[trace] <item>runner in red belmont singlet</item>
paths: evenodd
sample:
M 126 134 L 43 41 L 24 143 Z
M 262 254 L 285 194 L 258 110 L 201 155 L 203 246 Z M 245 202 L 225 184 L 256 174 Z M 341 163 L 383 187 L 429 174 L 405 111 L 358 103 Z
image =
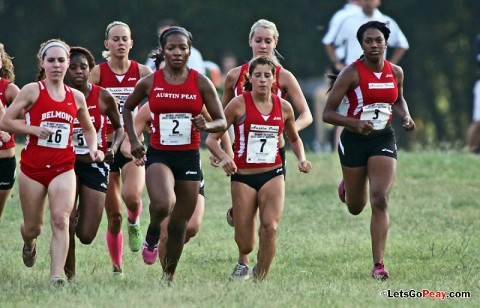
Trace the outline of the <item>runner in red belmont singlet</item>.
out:
M 93 162 L 102 162 L 105 154 L 97 148 L 96 133 L 89 116 L 84 95 L 79 91 L 66 86 L 63 82 L 69 63 L 69 46 L 60 40 L 50 40 L 40 45 L 38 56 L 41 69 L 36 83 L 27 84 L 20 92 L 7 111 L 1 122 L 0 129 L 15 133 L 27 134 L 27 140 L 21 155 L 19 180 L 19 193 L 24 219 L 21 229 L 24 244 L 22 252 L 24 264 L 29 267 L 34 265 L 36 258 L 36 240 L 40 233 L 43 224 L 45 208 L 45 200 L 48 196 L 50 208 L 50 217 L 52 232 L 50 282 L 57 287 L 65 284 L 62 275 L 69 243 L 69 216 L 73 208 L 76 188 L 74 168 L 75 152 L 71 141 L 74 119 L 77 118 L 82 127 L 85 139 L 88 145 L 88 154 Z M 15 120 L 25 110 L 25 123 Z

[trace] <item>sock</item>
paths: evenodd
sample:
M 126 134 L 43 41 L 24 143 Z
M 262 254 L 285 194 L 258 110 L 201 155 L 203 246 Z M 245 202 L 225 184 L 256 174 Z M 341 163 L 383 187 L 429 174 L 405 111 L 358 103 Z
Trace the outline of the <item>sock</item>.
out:
M 160 239 L 160 228 L 156 227 L 154 227 L 150 224 L 147 231 L 146 237 L 146 241 L 149 246 L 157 246 Z
M 140 215 L 142 211 L 143 207 L 143 203 L 144 202 L 140 201 L 140 204 L 137 210 L 134 212 L 127 208 L 128 218 L 128 222 L 131 224 L 135 224 L 137 221 L 137 219 Z M 132 222 L 134 223 L 131 223 Z
M 122 231 L 116 235 L 112 234 L 107 228 L 106 237 L 107 245 L 111 259 L 113 265 L 117 265 L 117 266 L 121 267 L 122 263 L 123 240 L 123 235 Z

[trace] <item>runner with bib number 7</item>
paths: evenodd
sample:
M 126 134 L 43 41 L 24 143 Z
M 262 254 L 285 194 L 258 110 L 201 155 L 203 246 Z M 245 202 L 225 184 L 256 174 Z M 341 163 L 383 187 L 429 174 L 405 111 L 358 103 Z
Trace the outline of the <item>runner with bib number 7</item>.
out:
M 231 276 L 231 280 L 244 280 L 249 277 L 248 256 L 253 250 L 255 245 L 256 214 L 258 209 L 260 218 L 258 262 L 253 269 L 253 279 L 262 280 L 266 278 L 276 250 L 276 239 L 279 227 L 279 221 L 283 211 L 285 190 L 284 171 L 279 151 L 280 137 L 285 129 L 292 149 L 298 160 L 298 168 L 300 172 L 307 173 L 311 170 L 311 163 L 306 160 L 303 144 L 296 129 L 293 108 L 287 101 L 272 93 L 272 86 L 274 82 L 277 65 L 270 57 L 260 56 L 250 62 L 244 93 L 232 99 L 224 110 L 228 126 L 233 125 L 235 134 L 234 157 L 229 157 L 221 148 L 219 143 L 222 133 L 210 134 L 207 138 L 206 144 L 213 155 L 219 159 L 220 163 L 227 175 L 231 177 L 231 189 L 233 209 L 235 214 L 235 240 L 238 246 L 239 254 L 238 261 Z

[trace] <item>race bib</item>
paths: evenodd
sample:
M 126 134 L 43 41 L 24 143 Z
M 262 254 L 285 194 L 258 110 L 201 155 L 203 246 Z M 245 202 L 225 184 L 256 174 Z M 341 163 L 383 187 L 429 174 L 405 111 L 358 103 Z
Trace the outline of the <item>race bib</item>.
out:
M 122 126 L 124 125 L 123 120 L 123 111 L 125 102 L 128 97 L 128 95 L 115 95 L 118 100 L 118 110 L 120 114 L 120 122 Z M 110 119 L 107 119 L 108 123 L 111 124 L 110 121 Z
M 53 132 L 47 139 L 40 139 L 39 137 L 37 144 L 40 146 L 48 147 L 52 148 L 63 149 L 67 148 L 69 142 L 70 134 L 70 124 L 66 123 L 48 122 L 41 122 L 40 127 L 50 128 Z
M 160 132 L 160 143 L 163 145 L 183 145 L 191 143 L 191 131 L 192 121 L 191 123 L 192 113 L 169 113 L 167 114 L 159 114 Z
M 276 158 L 278 142 L 278 133 L 258 132 L 250 132 L 248 136 L 247 152 L 246 163 L 274 163 Z
M 72 143 L 75 148 L 76 155 L 77 154 L 87 154 L 89 151 L 88 146 L 84 137 L 83 130 L 82 128 L 73 128 Z
M 360 120 L 369 120 L 373 122 L 373 130 L 379 130 L 384 129 L 390 118 L 392 112 L 391 109 L 391 105 L 386 103 L 377 103 L 363 106 L 361 115 Z
M 120 116 L 120 122 L 122 126 L 124 125 L 123 118 L 123 112 L 125 103 L 129 95 L 128 94 L 124 95 L 122 95 L 116 94 L 115 96 L 117 100 L 117 105 Z M 137 113 L 140 106 L 139 106 L 132 112 L 132 116 L 135 117 Z M 107 116 L 107 124 L 109 124 L 111 125 L 110 119 Z

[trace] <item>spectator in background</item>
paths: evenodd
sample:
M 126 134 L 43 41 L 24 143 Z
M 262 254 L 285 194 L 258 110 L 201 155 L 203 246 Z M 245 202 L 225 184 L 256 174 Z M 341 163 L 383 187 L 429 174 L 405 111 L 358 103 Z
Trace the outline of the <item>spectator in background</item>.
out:
M 202 56 L 198 49 L 191 47 L 191 53 L 187 65 L 190 68 L 192 68 L 203 74 L 206 74 L 205 64 Z M 159 21 L 157 25 L 157 38 L 159 38 L 162 33 L 167 29 L 172 26 L 179 26 L 178 22 L 172 19 L 164 19 Z M 147 62 L 146 60 L 145 65 L 149 66 L 154 72 L 156 70 L 155 61 L 153 58 L 148 57 Z M 159 67 L 163 69 L 163 60 Z
M 221 68 L 215 63 L 211 61 L 205 59 L 204 64 L 205 70 L 205 74 L 213 83 L 216 89 L 219 94 L 219 96 L 222 92 L 221 90 L 223 85 L 221 77 Z
M 322 40 L 327 55 L 331 64 L 325 74 L 325 81 L 317 90 L 314 96 L 314 112 L 315 118 L 320 120 L 314 122 L 315 124 L 315 141 L 313 146 L 315 151 L 319 152 L 325 149 L 327 151 L 335 150 L 336 148 L 338 138 L 342 130 L 334 126 L 327 140 L 325 124 L 321 119 L 326 100 L 325 93 L 331 83 L 326 75 L 331 74 L 338 74 L 345 65 L 345 56 L 346 52 L 344 44 L 335 44 L 336 37 L 338 34 L 339 29 L 348 18 L 353 14 L 360 13 L 362 10 L 361 0 L 347 0 L 343 7 L 334 13 L 329 22 L 328 26 L 328 30 Z
M 217 89 L 218 92 L 220 97 L 223 97 L 225 79 L 228 73 L 238 65 L 238 61 L 236 56 L 232 53 L 228 52 L 222 56 L 221 61 L 221 77 L 220 75 L 221 85 Z
M 477 80 L 474 85 L 473 90 L 473 109 L 472 122 L 469 127 L 468 132 L 468 136 L 467 145 L 470 152 L 476 153 L 480 153 L 479 140 L 480 142 L 480 71 L 477 75 Z
M 480 91 L 480 34 L 478 34 L 476 39 L 477 43 L 477 54 L 476 58 L 477 64 L 477 80 L 474 85 L 473 90 L 473 105 L 472 122 L 469 127 L 467 137 L 467 141 L 468 151 L 476 153 L 480 153 Z
M 356 34 L 359 27 L 369 21 L 373 21 L 388 22 L 391 33 L 388 43 L 388 48 L 394 48 L 393 54 L 389 57 L 389 61 L 394 64 L 398 64 L 409 47 L 408 41 L 396 22 L 390 17 L 381 13 L 378 9 L 381 3 L 381 0 L 360 0 L 362 8 L 361 12 L 357 12 L 347 16 L 349 22 L 344 22 L 339 28 L 334 43 L 336 46 L 344 44 L 345 52 L 344 65 L 339 67 L 340 70 L 356 61 L 363 53 L 357 40 Z
M 228 52 L 222 56 L 221 63 L 222 83 L 224 83 L 224 81 L 229 71 L 236 67 L 237 67 L 238 63 L 237 57 L 232 53 Z
M 391 32 L 388 44 L 388 48 L 393 49 L 393 54 L 389 57 L 389 61 L 394 64 L 398 64 L 409 47 L 408 41 L 396 22 L 390 17 L 381 13 L 378 8 L 381 4 L 381 0 L 360 0 L 362 11 L 352 13 L 344 18 L 348 18 L 348 22 L 343 22 L 339 28 L 334 43 L 335 46 L 343 46 L 345 52 L 344 59 L 336 59 L 336 68 L 340 70 L 354 62 L 362 56 L 363 52 L 357 40 L 356 34 L 359 27 L 369 21 L 378 21 L 388 23 Z M 337 149 L 339 137 L 343 128 L 337 128 L 333 140 L 333 149 Z M 348 99 L 340 105 L 338 112 L 344 114 L 348 107 Z M 386 59 L 387 50 L 385 50 L 384 56 Z
M 332 73 L 337 75 L 344 66 L 344 61 L 346 52 L 345 47 L 343 44 L 334 45 L 339 29 L 348 17 L 350 15 L 356 13 L 360 13 L 362 9 L 360 0 L 348 0 L 342 9 L 338 10 L 331 18 L 328 26 L 328 30 L 324 37 L 323 36 L 322 43 L 324 44 L 327 55 L 332 64 Z

